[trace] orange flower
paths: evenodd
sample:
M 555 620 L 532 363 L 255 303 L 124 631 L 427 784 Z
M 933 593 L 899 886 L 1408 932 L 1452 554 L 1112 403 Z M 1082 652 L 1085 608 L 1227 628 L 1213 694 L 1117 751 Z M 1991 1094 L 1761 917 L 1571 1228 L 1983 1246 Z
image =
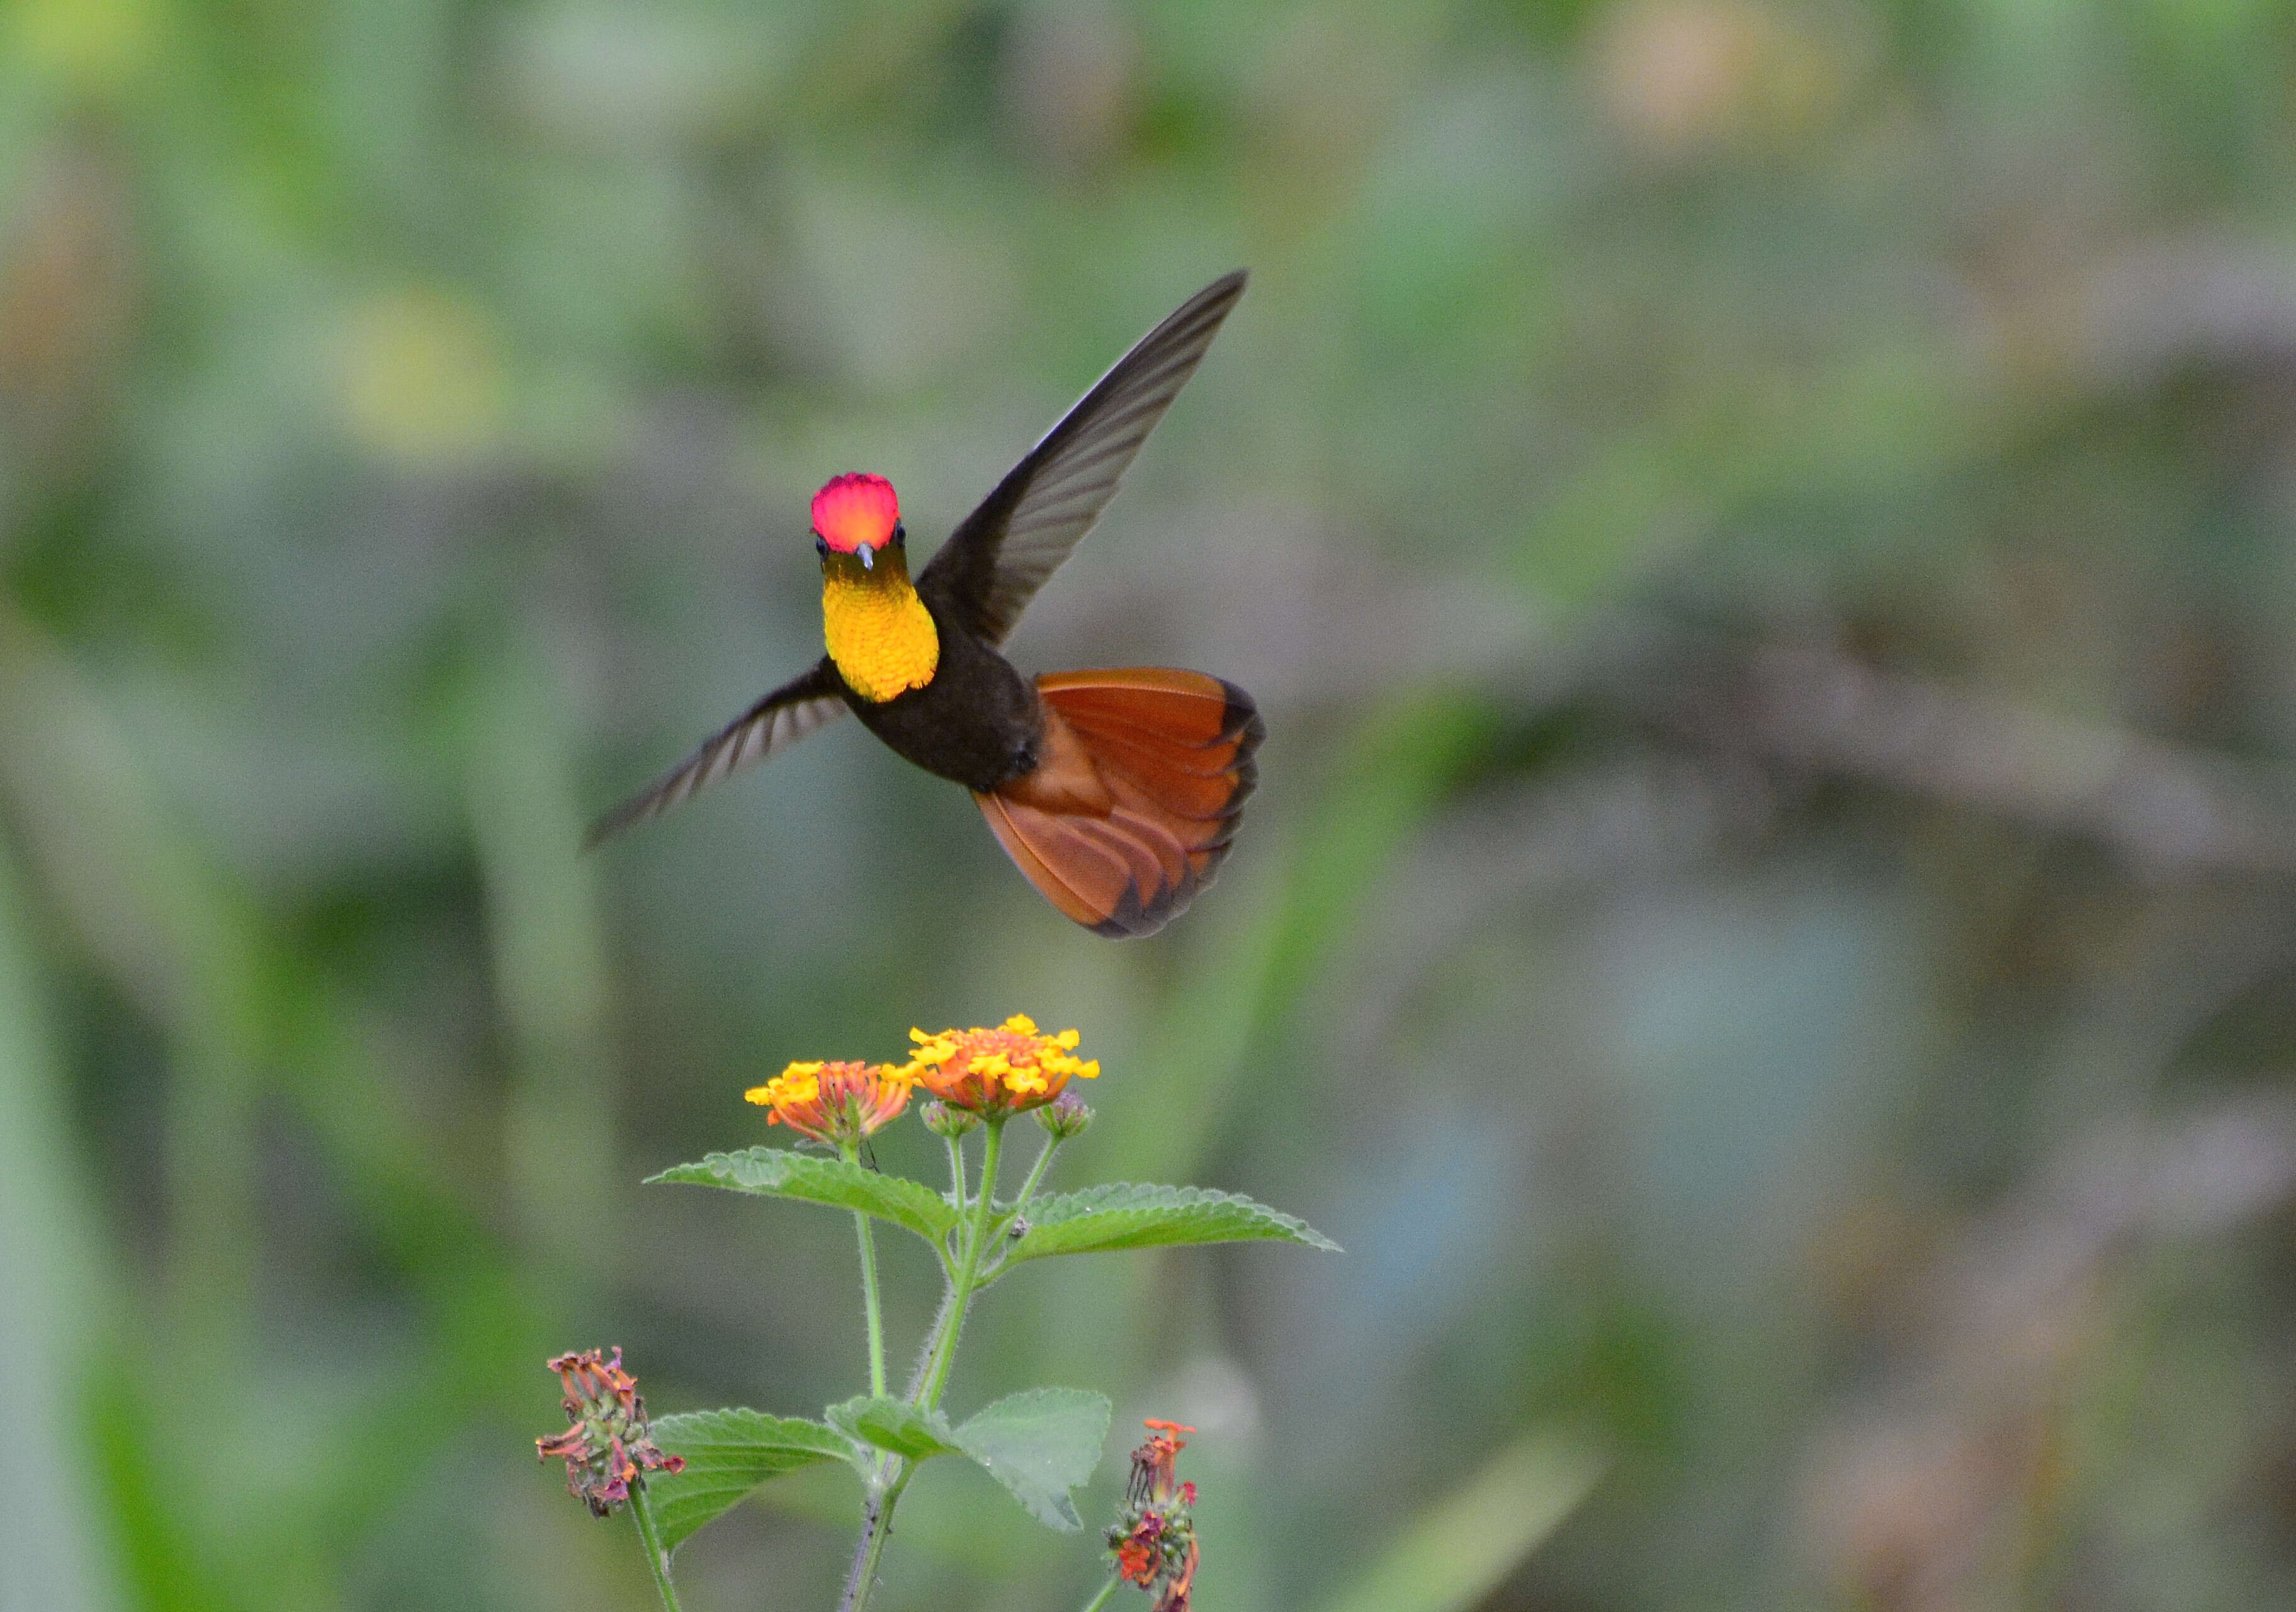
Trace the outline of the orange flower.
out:
M 1125 1535 L 1116 1546 L 1119 1575 L 1127 1582 L 1145 1589 L 1154 1582 L 1160 1563 L 1158 1543 L 1161 1530 L 1161 1518 L 1152 1515 L 1142 1518 L 1131 1534 Z
M 904 1110 L 916 1080 L 910 1069 L 852 1061 L 791 1062 L 779 1076 L 744 1093 L 747 1101 L 771 1109 L 767 1124 L 783 1123 L 807 1137 L 838 1148 L 869 1137 Z
M 1197 1429 L 1170 1421 L 1150 1419 L 1143 1423 L 1151 1436 L 1133 1454 L 1128 1497 L 1134 1505 L 1163 1507 L 1182 1492 L 1176 1472 L 1177 1454 L 1186 1444 L 1176 1435 Z M 1193 1503 L 1193 1485 L 1186 1485 L 1186 1503 Z
M 1080 1035 L 1072 1028 L 1053 1035 L 1043 1035 L 1027 1015 L 1015 1015 L 996 1028 L 948 1029 L 933 1035 L 914 1028 L 909 1033 L 916 1044 L 906 1073 L 949 1107 L 996 1117 L 1047 1105 L 1061 1095 L 1071 1078 L 1096 1079 L 1100 1070 L 1097 1060 L 1081 1060 L 1073 1055 Z

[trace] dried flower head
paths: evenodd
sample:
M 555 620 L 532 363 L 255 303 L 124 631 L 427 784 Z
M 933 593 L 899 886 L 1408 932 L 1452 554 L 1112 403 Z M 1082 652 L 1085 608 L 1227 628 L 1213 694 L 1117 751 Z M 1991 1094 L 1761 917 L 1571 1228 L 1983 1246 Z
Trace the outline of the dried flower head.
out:
M 910 1068 L 850 1061 L 791 1062 L 779 1076 L 745 1092 L 746 1101 L 770 1109 L 768 1124 L 782 1123 L 808 1138 L 840 1148 L 867 1138 L 902 1112 L 916 1080 Z
M 643 1472 L 655 1469 L 674 1473 L 684 1469 L 683 1457 L 665 1454 L 653 1444 L 643 1402 L 633 1378 L 623 1369 L 621 1351 L 617 1346 L 610 1361 L 597 1349 L 568 1354 L 547 1362 L 549 1369 L 560 1375 L 564 1393 L 563 1408 L 572 1422 L 562 1433 L 536 1440 L 539 1460 L 563 1459 L 567 1463 L 569 1493 L 585 1501 L 595 1516 L 606 1517 L 627 1499 L 633 1487 L 643 1485 Z
M 1152 1612 L 1188 1612 L 1193 1580 L 1201 1554 L 1193 1527 L 1192 1509 L 1196 1498 L 1195 1485 L 1177 1480 L 1176 1459 L 1185 1444 L 1177 1435 L 1196 1429 L 1172 1422 L 1152 1420 L 1144 1422 L 1151 1436 L 1132 1453 L 1126 1508 L 1118 1524 L 1108 1531 L 1107 1541 L 1121 1578 L 1156 1595 Z
M 996 1028 L 948 1029 L 933 1035 L 914 1028 L 910 1033 L 915 1045 L 908 1068 L 916 1081 L 949 1107 L 997 1117 L 1041 1107 L 1058 1098 L 1072 1078 L 1096 1078 L 1100 1071 L 1097 1060 L 1081 1060 L 1073 1055 L 1080 1037 L 1074 1028 L 1046 1036 L 1027 1015 L 1015 1015 Z

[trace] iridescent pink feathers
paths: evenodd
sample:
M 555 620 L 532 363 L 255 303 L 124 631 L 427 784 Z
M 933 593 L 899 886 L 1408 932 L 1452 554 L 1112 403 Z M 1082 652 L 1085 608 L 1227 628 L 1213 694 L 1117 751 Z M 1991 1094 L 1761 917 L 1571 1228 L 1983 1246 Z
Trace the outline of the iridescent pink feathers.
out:
M 832 550 L 851 554 L 865 544 L 876 550 L 889 542 L 899 518 L 898 501 L 892 484 L 879 476 L 852 472 L 833 478 L 812 498 L 812 530 Z

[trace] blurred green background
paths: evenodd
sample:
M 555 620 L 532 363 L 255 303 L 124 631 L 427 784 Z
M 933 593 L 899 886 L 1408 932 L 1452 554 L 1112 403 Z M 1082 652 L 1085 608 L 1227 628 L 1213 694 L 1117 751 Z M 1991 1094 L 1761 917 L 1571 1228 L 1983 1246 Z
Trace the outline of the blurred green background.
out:
M 1199 1425 L 1203 1612 L 2296 1606 L 2296 8 L 2275 0 L 1469 0 L 737 4 L 733 0 L 16 0 L 0 10 L 0 1309 L 13 1485 L 0 1567 L 7 1611 L 644 1608 L 651 1595 L 627 1524 L 595 1525 L 529 1452 L 559 1421 L 549 1352 L 620 1342 L 659 1412 L 735 1403 L 802 1413 L 860 1386 L 849 1228 L 836 1215 L 636 1182 L 667 1163 L 767 1138 L 739 1092 L 792 1057 L 894 1056 L 908 1028 L 1034 1015 L 1084 1032 L 1103 1117 L 1061 1175 L 1206 1182 L 1300 1213 L 1349 1249 L 1177 1251 L 1024 1272 L 983 1305 L 951 1403 L 1049 1380 Z M 1219 888 L 1152 942 L 1104 944 L 1062 921 L 1007 865 L 965 798 L 843 727 L 586 860 L 578 825 L 819 650 L 805 498 L 832 472 L 888 474 L 924 550 L 1130 340 L 1237 263 L 1254 286 L 1099 529 L 1040 599 L 1013 645 L 1024 667 L 1177 662 L 1242 682 L 1269 716 L 1263 787 Z M 888 1608 L 1069 1608 L 1099 1582 L 1089 1545 L 1040 1531 L 980 1474 L 935 1468 L 914 1490 L 889 1559 Z M 826 1477 L 735 1512 L 680 1556 L 693 1609 L 827 1607 L 849 1549 L 853 1493 Z M 895 1337 L 928 1319 L 928 1269 L 890 1250 Z M 1121 1425 L 1086 1515 L 1118 1492 Z M 931 1165 L 914 1126 L 886 1161 Z

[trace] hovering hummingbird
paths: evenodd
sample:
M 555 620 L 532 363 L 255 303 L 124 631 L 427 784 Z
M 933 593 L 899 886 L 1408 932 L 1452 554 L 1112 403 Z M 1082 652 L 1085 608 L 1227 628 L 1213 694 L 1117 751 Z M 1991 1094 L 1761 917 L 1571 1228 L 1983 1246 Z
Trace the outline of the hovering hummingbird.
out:
M 825 655 L 815 667 L 767 695 L 657 781 L 598 821 L 591 845 L 682 801 L 706 785 L 781 751 L 849 710 L 901 757 L 968 788 L 1010 858 L 1062 914 L 1105 937 L 1145 937 L 1181 912 L 1214 878 L 1257 777 L 1254 754 L 1266 732 L 1250 696 L 1234 684 L 1201 673 L 1165 668 L 1086 670 L 1024 677 L 999 652 L 1029 601 L 1097 520 L 1128 467 L 1197 365 L 1247 283 L 1241 269 L 1206 286 L 1143 338 L 1052 428 L 962 523 L 912 583 L 898 499 L 890 482 L 872 474 L 838 475 L 813 497 L 810 521 L 821 562 Z

